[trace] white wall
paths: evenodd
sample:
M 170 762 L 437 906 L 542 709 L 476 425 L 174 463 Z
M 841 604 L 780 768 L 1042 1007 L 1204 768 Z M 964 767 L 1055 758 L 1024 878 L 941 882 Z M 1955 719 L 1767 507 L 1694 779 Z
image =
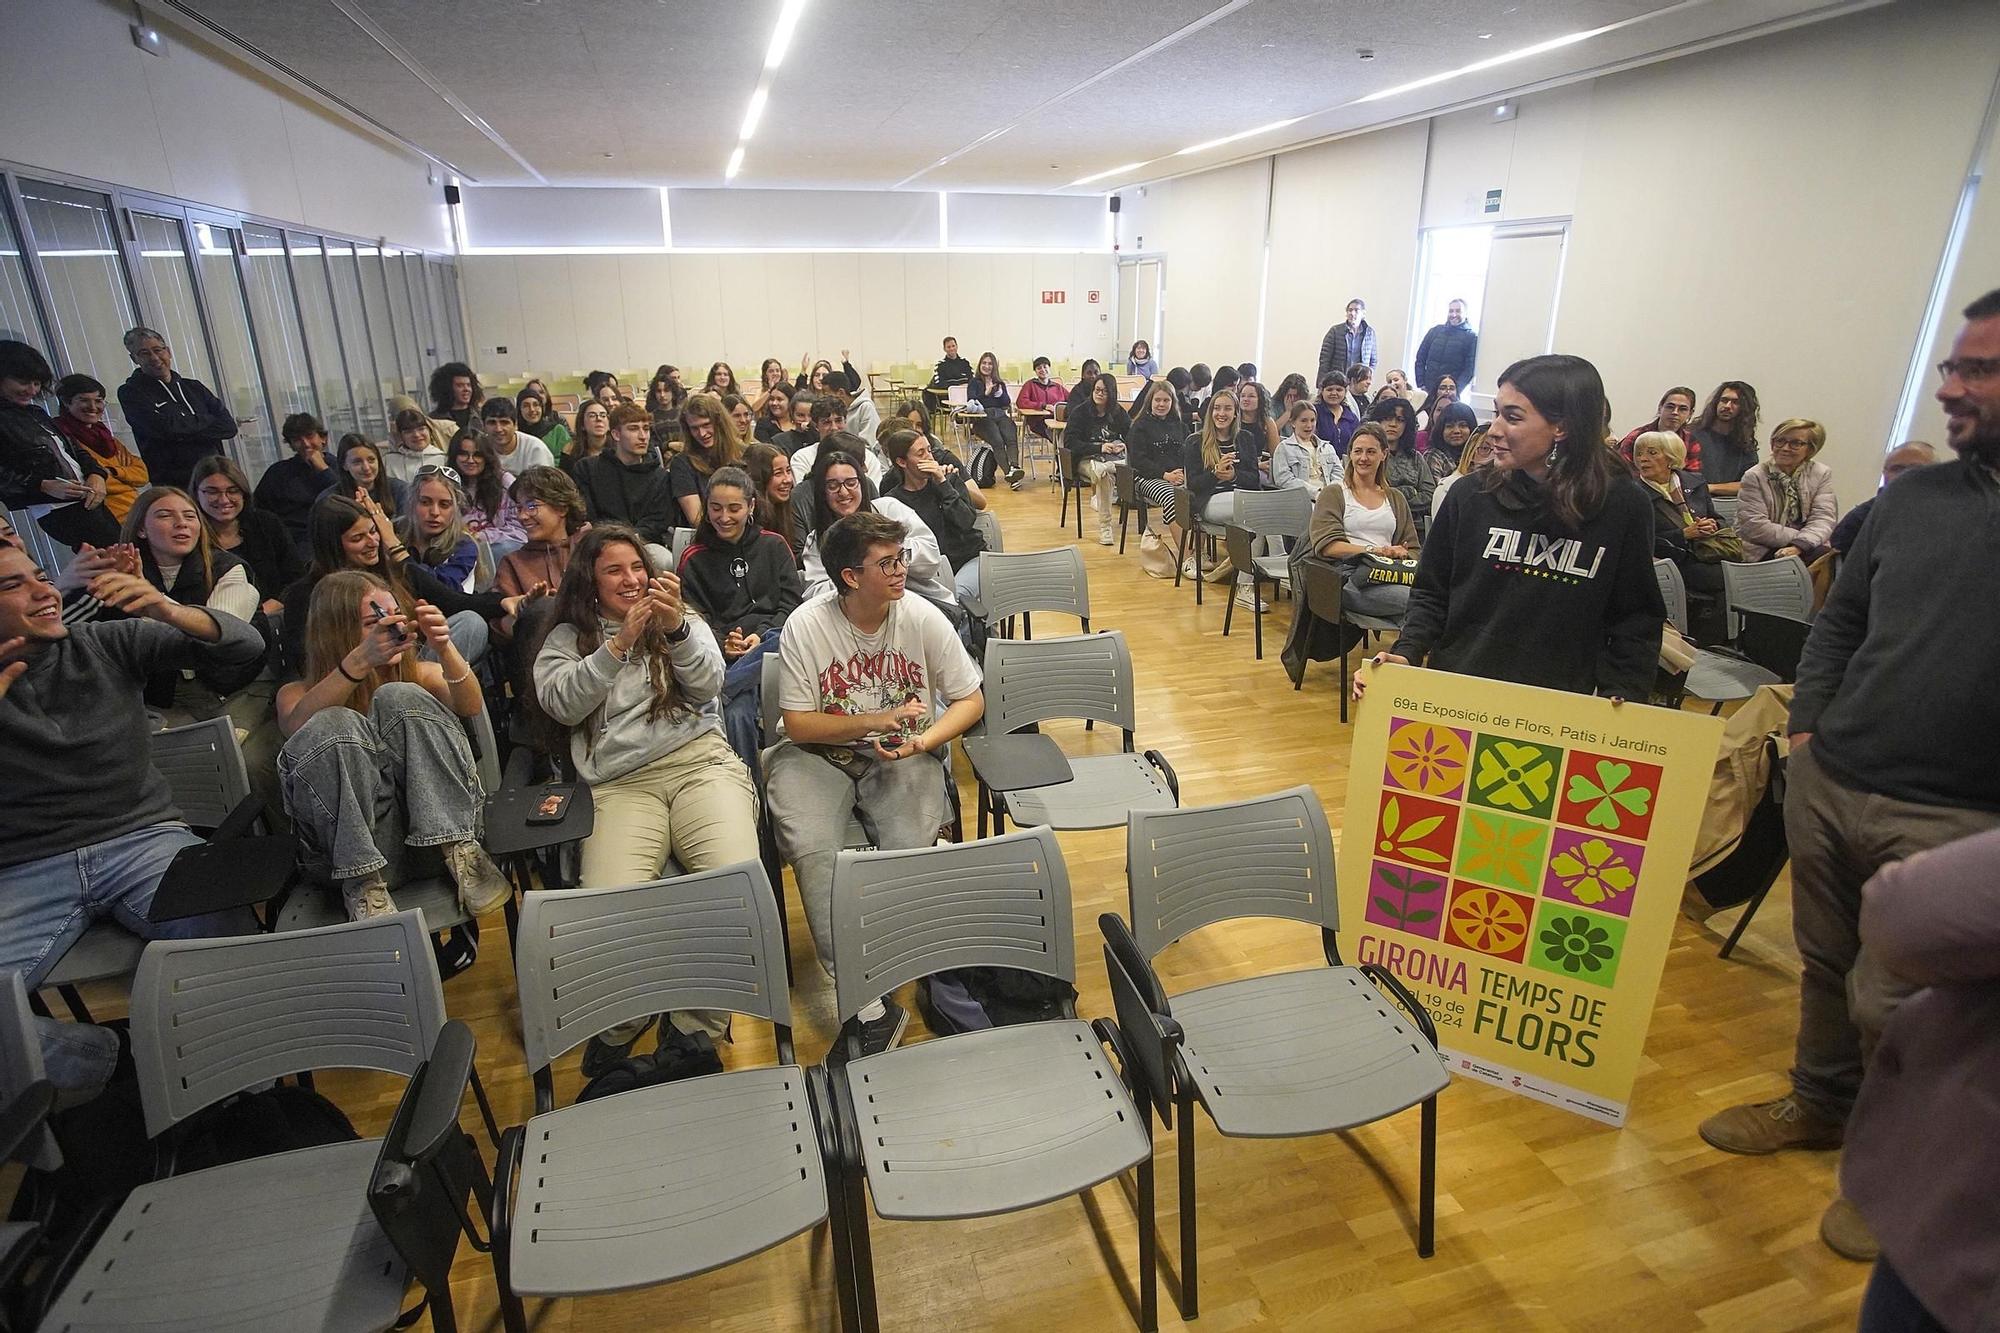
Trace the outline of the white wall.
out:
M 1112 255 L 827 252 L 760 254 L 467 255 L 459 259 L 474 362 L 484 375 L 535 373 L 563 376 L 596 368 L 631 370 L 665 363 L 702 367 L 724 358 L 749 378 L 765 356 L 777 356 L 794 368 L 803 354 L 837 359 L 841 349 L 852 350 L 857 368 L 936 360 L 943 335 L 955 334 L 968 358 L 992 349 L 1004 363 L 1045 354 L 1058 361 L 1108 354 L 1117 290 Z M 1041 304 L 1043 290 L 1066 291 L 1064 304 Z M 1104 294 L 1095 306 L 1085 299 L 1090 289 Z
M 1645 419 L 1663 387 L 1744 378 L 1759 387 L 1766 428 L 1793 414 L 1825 422 L 1843 507 L 1869 494 L 1994 76 L 2000 6 L 1954 0 L 1865 12 L 1520 99 L 1518 119 L 1493 124 L 1480 109 L 1253 161 L 1124 192 L 1121 243 L 1165 255 L 1167 310 L 1162 352 L 1169 364 L 1242 360 L 1254 346 L 1268 179 L 1274 183 L 1262 369 L 1269 384 L 1291 370 L 1312 371 L 1319 338 L 1352 294 L 1367 296 L 1386 365 L 1401 361 L 1410 324 L 1434 323 L 1440 312 L 1411 312 L 1419 227 L 1494 220 L 1481 211 L 1487 189 L 1503 190 L 1501 220 L 1568 216 L 1573 221 L 1555 326 L 1555 347 L 1590 357 L 1602 369 L 1620 430 Z M 1992 178 L 1974 221 L 1940 336 L 1947 343 L 1964 301 L 2000 283 L 2000 177 Z M 1937 434 L 1937 409 L 1923 406 L 1912 432 Z
M 59 6 L 36 1 L 11 18 L 0 51 L 0 158 L 212 205 L 437 251 L 452 249 L 440 189 L 426 183 L 427 163 L 321 110 L 165 21 L 156 23 L 167 36 L 170 53 L 160 58 L 138 51 L 128 36 L 133 7 L 108 0 L 63 0 Z

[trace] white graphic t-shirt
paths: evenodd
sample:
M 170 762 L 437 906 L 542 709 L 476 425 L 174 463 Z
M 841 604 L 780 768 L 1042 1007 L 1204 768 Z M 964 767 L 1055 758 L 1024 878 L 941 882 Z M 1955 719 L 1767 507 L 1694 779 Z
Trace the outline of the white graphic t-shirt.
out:
M 945 615 L 920 597 L 908 594 L 891 604 L 881 627 L 873 634 L 863 634 L 841 612 L 838 594 L 828 591 L 808 600 L 786 620 L 780 646 L 780 705 L 783 710 L 851 715 L 891 710 L 912 700 L 925 700 L 930 716 L 981 689 L 981 676 Z M 851 743 L 859 750 L 873 750 L 866 739 Z

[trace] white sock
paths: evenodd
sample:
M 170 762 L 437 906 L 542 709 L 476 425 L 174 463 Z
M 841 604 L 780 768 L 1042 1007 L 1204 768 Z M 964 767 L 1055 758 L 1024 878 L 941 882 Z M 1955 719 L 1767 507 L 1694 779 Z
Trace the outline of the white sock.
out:
M 884 1017 L 886 1013 L 886 1008 L 883 1000 L 878 999 L 862 1007 L 858 1012 L 857 1017 L 864 1024 L 876 1021 Z

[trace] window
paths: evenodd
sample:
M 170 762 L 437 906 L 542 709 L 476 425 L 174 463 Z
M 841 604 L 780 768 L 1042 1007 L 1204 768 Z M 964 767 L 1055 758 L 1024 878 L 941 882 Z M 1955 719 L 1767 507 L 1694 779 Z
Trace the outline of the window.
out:
M 197 271 L 220 371 L 220 383 L 212 386 L 226 400 L 233 415 L 242 423 L 237 437 L 229 449 L 253 480 L 279 455 L 276 429 L 257 364 L 256 351 L 238 265 L 241 236 L 233 227 L 198 221 L 193 227 Z
M 353 244 L 335 238 L 328 238 L 325 246 L 327 263 L 331 278 L 341 346 L 346 358 L 349 382 L 354 385 L 363 432 L 375 431 L 374 438 L 384 438 L 387 430 L 375 430 L 369 406 L 374 396 L 375 364 L 362 307 L 358 268 Z
M 136 274 L 144 320 L 164 335 L 172 349 L 176 371 L 216 388 L 215 377 L 192 278 L 183 222 L 179 218 L 136 212 L 129 213 L 139 243 Z
M 421 253 L 407 252 L 403 255 L 404 276 L 409 288 L 416 331 L 420 371 L 412 393 L 419 395 L 430 368 L 440 363 L 435 332 L 434 301 L 426 280 L 430 267 Z
M 387 398 L 404 391 L 380 251 L 373 246 L 356 246 L 360 271 L 363 302 L 369 337 L 375 356 L 376 380 L 366 385 L 357 384 L 357 393 L 380 419 Z M 381 430 L 386 436 L 386 423 Z
M 243 270 L 247 300 L 268 395 L 281 431 L 283 418 L 294 413 L 321 414 L 305 352 L 305 343 L 281 234 L 275 229 L 247 223 L 242 234 L 245 247 Z
M 1420 260 L 1417 304 L 1410 326 L 1410 340 L 1402 367 L 1414 384 L 1416 352 L 1427 330 L 1445 321 L 1447 308 L 1452 299 L 1465 302 L 1467 322 L 1477 330 L 1481 325 L 1481 310 L 1494 229 L 1491 225 L 1430 229 L 1424 232 Z
M 396 343 L 400 377 L 405 392 L 414 392 L 423 381 L 424 375 L 416 324 L 405 274 L 402 251 L 384 248 L 383 261 L 389 303 L 393 318 L 392 327 Z
M 21 186 L 27 225 L 47 286 L 52 337 L 49 358 L 59 373 L 82 370 L 107 383 L 107 422 L 117 434 L 129 436 L 116 399 L 115 386 L 128 375 L 132 364 L 122 345 L 123 333 L 138 322 L 113 225 L 107 196 L 35 181 L 22 181 Z
M 459 279 L 454 263 L 444 262 L 439 265 L 442 271 L 445 293 L 445 328 L 450 346 L 450 360 L 469 361 L 463 323 L 460 318 L 461 304 Z
M 4 201 L 0 201 L 0 337 L 26 342 L 39 348 L 47 347 L 47 338 L 41 327 L 18 235 L 5 208 Z
M 328 280 L 327 260 L 319 236 L 287 231 L 286 235 L 308 353 L 325 423 L 334 439 L 362 428 L 356 415 L 349 371 L 345 363 Z

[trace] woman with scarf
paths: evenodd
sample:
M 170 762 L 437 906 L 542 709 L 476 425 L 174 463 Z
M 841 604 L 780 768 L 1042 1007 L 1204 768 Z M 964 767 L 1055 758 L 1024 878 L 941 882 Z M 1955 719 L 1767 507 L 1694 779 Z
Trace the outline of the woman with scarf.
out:
M 105 470 L 91 451 L 74 449 L 37 401 L 55 378 L 45 358 L 33 347 L 17 341 L 0 341 L 0 501 L 8 509 L 26 510 L 44 532 L 74 550 L 84 545 L 108 546 L 117 540 L 118 524 L 103 507 L 109 489 Z
M 570 432 L 555 412 L 550 396 L 539 380 L 532 380 L 515 396 L 519 429 L 541 440 L 548 448 L 553 457 L 559 461 L 571 438 Z
M 1736 525 L 1744 547 L 1744 558 L 1753 561 L 1796 556 L 1809 563 L 1827 548 L 1838 514 L 1831 470 L 1816 457 L 1825 444 L 1826 432 L 1821 423 L 1796 417 L 1779 423 L 1770 440 L 1771 460 L 1748 470 L 1741 478 Z
M 1706 484 L 1698 474 L 1686 470 L 1685 444 L 1676 433 L 1643 432 L 1634 440 L 1633 460 L 1652 505 L 1654 555 L 1674 562 L 1690 595 L 1690 615 L 1701 612 L 1698 638 L 1706 643 L 1723 637 L 1719 616 L 1724 581 L 1719 561 L 1742 556 L 1742 545 L 1716 512 Z
M 60 410 L 53 420 L 55 427 L 72 445 L 80 457 L 86 451 L 104 470 L 106 481 L 105 510 L 122 525 L 139 493 L 151 484 L 144 459 L 118 439 L 104 423 L 105 389 L 101 383 L 85 373 L 63 376 L 54 389 Z

